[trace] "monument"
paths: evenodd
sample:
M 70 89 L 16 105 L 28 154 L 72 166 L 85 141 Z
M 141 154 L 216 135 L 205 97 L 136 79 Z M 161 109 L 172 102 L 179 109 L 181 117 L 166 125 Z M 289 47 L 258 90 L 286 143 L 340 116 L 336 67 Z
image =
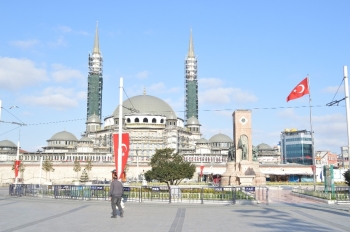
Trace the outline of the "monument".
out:
M 233 119 L 233 146 L 229 150 L 228 154 L 228 158 L 226 166 L 226 170 L 223 174 L 221 180 L 221 186 L 250 186 L 252 185 L 257 186 L 266 185 L 266 179 L 264 174 L 260 172 L 259 167 L 259 163 L 257 159 L 257 152 L 256 148 L 252 146 L 252 131 L 251 114 L 251 110 L 237 110 L 232 113 Z

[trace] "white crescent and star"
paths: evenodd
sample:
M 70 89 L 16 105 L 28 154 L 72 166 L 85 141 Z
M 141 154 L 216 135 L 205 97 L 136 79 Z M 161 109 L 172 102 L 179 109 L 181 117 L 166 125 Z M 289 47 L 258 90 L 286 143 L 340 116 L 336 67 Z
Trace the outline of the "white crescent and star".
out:
M 127 150 L 127 146 L 124 144 L 122 144 L 122 147 L 125 147 L 125 153 Z M 124 152 L 122 152 L 123 157 L 124 156 Z M 122 150 L 123 150 L 123 149 L 122 148 Z
M 305 86 L 301 84 L 302 85 L 298 85 L 298 87 L 301 86 L 302 90 L 299 92 L 297 92 L 297 88 L 294 89 L 294 92 L 301 93 L 303 93 L 305 89 Z

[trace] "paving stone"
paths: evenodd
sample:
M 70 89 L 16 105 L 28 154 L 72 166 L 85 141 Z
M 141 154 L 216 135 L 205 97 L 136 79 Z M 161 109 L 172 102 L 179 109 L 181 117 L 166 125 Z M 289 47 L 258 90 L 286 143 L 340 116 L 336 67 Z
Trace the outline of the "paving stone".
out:
M 93 201 L 26 197 L 11 197 L 5 194 L 0 196 L 0 231 L 24 231 L 28 232 L 47 231 L 138 231 L 146 232 L 155 231 L 264 231 L 350 231 L 349 212 L 349 205 L 329 205 L 322 203 L 306 201 L 304 199 L 297 201 L 295 197 L 281 197 L 267 205 L 263 204 L 244 205 L 220 204 L 179 203 L 127 202 L 124 217 L 110 218 L 111 209 L 109 201 Z

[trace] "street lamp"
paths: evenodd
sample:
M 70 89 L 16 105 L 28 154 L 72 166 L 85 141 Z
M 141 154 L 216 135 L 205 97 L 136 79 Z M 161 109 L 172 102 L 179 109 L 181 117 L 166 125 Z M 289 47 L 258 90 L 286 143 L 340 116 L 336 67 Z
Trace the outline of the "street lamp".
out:
M 41 153 L 42 153 L 42 151 L 38 149 L 37 152 L 38 154 L 39 152 L 40 162 L 40 170 L 39 174 L 40 172 L 39 177 L 39 186 L 41 186 L 41 182 L 42 170 L 42 165 L 43 157 Z

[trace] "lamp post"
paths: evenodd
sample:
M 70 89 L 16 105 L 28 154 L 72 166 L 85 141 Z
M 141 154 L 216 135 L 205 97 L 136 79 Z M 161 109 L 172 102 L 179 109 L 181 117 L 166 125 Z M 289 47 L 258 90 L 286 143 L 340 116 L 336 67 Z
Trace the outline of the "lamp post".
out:
M 39 177 L 39 186 L 41 186 L 41 182 L 42 170 L 42 165 L 43 157 L 41 153 L 42 153 L 42 151 L 38 149 L 37 152 L 38 154 L 39 152 L 40 162 L 40 170 L 39 174 L 40 172 Z

